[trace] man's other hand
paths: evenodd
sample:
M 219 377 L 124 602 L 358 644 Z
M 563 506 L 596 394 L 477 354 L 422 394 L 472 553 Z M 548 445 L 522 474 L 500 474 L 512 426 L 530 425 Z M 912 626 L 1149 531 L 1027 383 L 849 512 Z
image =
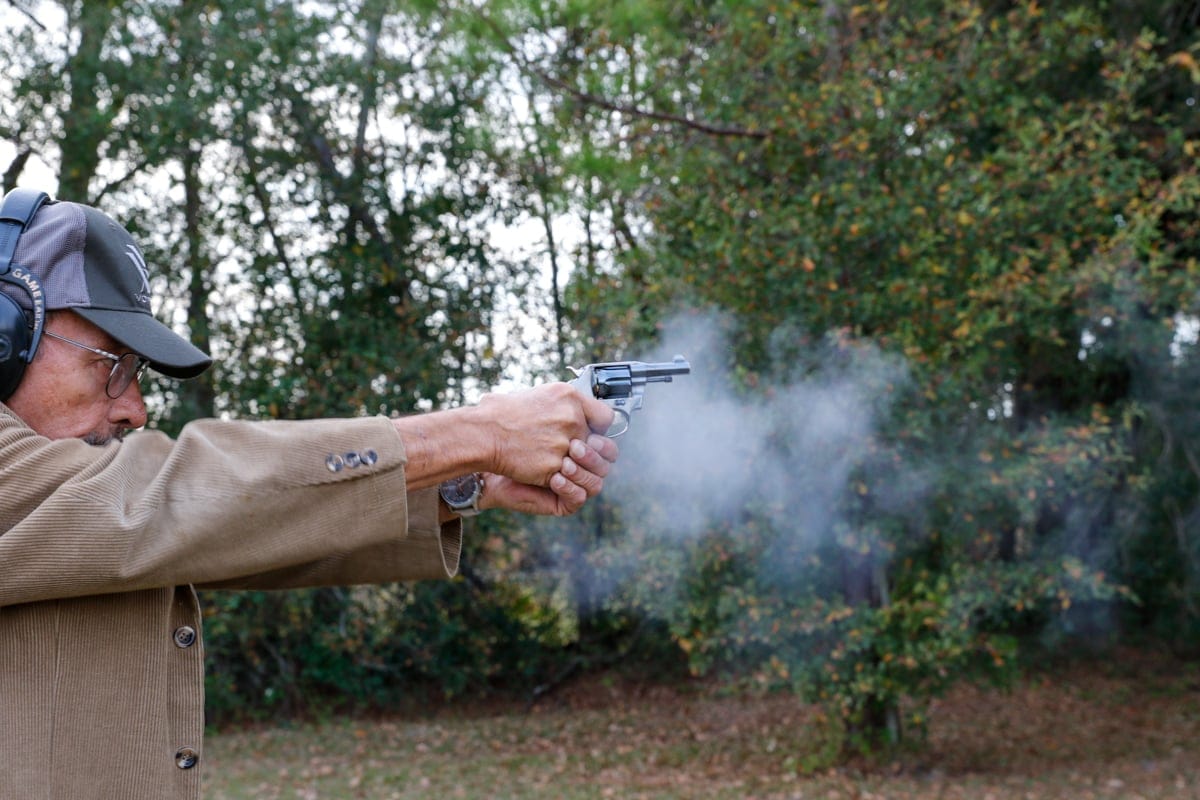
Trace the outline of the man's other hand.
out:
M 486 474 L 484 484 L 485 488 L 480 504 L 481 508 L 503 508 L 524 513 L 560 516 L 570 515 L 581 509 L 588 499 L 597 496 L 603 488 L 604 480 L 619 455 L 619 448 L 613 440 L 593 432 L 585 442 L 577 439 L 570 442 L 567 455 L 562 458 L 560 468 L 550 479 L 547 487 L 528 485 L 499 474 Z

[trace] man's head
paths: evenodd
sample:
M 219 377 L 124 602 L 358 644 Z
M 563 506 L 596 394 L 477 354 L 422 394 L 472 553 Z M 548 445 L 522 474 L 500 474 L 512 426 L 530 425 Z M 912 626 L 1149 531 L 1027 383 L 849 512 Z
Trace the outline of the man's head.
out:
M 136 381 L 117 397 L 109 397 L 105 390 L 124 381 L 108 379 L 115 366 L 125 376 L 130 359 L 121 367 L 110 357 L 134 353 L 159 372 L 175 378 L 193 378 L 210 366 L 211 358 L 153 318 L 150 308 L 150 275 L 142 253 L 125 228 L 95 208 L 73 203 L 51 202 L 40 207 L 17 242 L 11 265 L 13 274 L 22 269 L 38 283 L 47 313 L 42 337 L 33 358 L 10 397 L 1 399 L 36 431 L 58 439 L 71 436 L 102 441 L 145 423 L 145 411 Z M 0 282 L 0 290 L 23 309 L 33 326 L 34 297 L 23 286 Z M 11 266 L 0 263 L 0 272 L 8 272 Z

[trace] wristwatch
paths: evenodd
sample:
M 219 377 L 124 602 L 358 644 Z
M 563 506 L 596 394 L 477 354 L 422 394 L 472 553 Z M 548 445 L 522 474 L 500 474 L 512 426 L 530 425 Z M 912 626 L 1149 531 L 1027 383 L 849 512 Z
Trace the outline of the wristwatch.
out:
M 439 488 L 440 495 L 452 512 L 462 516 L 473 516 L 480 513 L 479 502 L 484 489 L 484 476 L 479 472 L 466 475 L 444 481 Z

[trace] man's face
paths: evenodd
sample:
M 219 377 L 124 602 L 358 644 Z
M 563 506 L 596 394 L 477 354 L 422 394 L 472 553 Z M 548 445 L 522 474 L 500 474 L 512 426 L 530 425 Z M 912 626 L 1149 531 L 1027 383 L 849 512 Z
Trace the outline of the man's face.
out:
M 142 427 L 146 422 L 146 409 L 138 383 L 134 381 L 118 399 L 109 398 L 106 393 L 106 384 L 113 365 L 112 360 L 51 337 L 42 336 L 35 359 L 27 368 L 19 387 L 5 404 L 37 433 L 52 439 L 81 438 L 93 444 L 102 444 L 121 437 L 127 430 Z M 128 350 L 90 322 L 69 311 L 48 314 L 45 329 L 87 345 L 122 355 Z

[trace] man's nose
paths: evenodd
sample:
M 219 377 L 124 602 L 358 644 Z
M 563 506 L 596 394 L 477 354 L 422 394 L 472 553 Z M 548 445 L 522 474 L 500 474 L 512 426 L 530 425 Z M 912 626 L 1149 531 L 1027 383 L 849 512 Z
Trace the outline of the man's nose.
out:
M 112 401 L 110 408 L 109 423 L 131 429 L 143 427 L 147 421 L 147 413 L 139 382 L 134 380 L 119 397 Z

